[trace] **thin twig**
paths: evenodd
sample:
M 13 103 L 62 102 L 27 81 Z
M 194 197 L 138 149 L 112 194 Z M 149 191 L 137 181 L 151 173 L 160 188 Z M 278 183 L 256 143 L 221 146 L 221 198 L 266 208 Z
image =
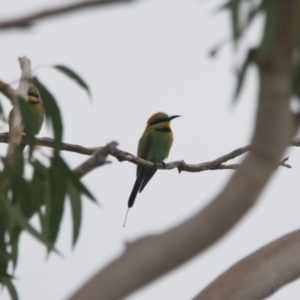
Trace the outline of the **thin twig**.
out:
M 43 19 L 68 13 L 73 12 L 77 10 L 103 5 L 109 4 L 113 4 L 125 2 L 131 2 L 135 0 L 91 0 L 89 1 L 85 1 L 77 2 L 63 6 L 58 7 L 54 8 L 51 8 L 25 16 L 17 18 L 10 20 L 0 22 L 0 29 L 16 28 L 27 28 L 33 25 L 37 21 Z

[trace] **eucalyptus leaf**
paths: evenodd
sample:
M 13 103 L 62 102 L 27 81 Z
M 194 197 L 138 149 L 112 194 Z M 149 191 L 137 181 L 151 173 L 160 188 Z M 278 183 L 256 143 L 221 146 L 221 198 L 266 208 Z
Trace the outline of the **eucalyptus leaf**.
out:
M 16 267 L 17 266 L 19 250 L 19 236 L 18 238 L 14 240 L 11 244 L 11 257 L 13 269 L 14 271 Z
M 55 98 L 54 97 L 46 87 L 35 77 L 31 80 L 31 81 L 33 85 L 37 88 L 40 93 L 44 106 L 45 110 L 47 123 L 51 122 L 51 123 L 53 127 L 55 140 L 54 143 L 55 150 L 58 151 L 60 148 L 62 140 L 63 128 L 61 116 L 60 111 Z
M 82 206 L 80 193 L 70 182 L 67 187 L 68 192 L 70 200 L 72 213 L 73 225 L 73 247 L 74 247 L 78 239 L 81 223 L 81 218 Z
M 235 88 L 234 96 L 233 100 L 236 102 L 240 94 L 244 81 L 246 73 L 253 58 L 254 52 L 250 50 L 247 55 L 242 66 L 241 70 L 238 72 L 237 77 L 236 90 Z
M 242 1 L 240 0 L 231 0 L 231 4 L 229 8 L 231 11 L 232 32 L 234 44 L 237 44 L 239 38 L 240 30 L 239 18 L 240 6 Z
M 240 7 L 243 1 L 244 0 L 229 0 L 218 9 L 218 11 L 227 10 L 228 10 L 231 16 L 232 36 L 235 46 L 236 46 L 240 35 L 240 30 L 241 30 L 240 26 L 239 17 Z
M 53 245 L 41 234 L 34 228 L 32 226 L 20 212 L 10 204 L 8 200 L 2 197 L 0 200 L 5 208 L 9 217 L 15 221 L 19 226 L 25 230 L 26 230 L 37 239 L 51 249 L 53 249 Z
M 96 202 L 96 200 L 89 190 L 88 190 L 80 180 L 68 166 L 64 160 L 59 156 L 56 157 L 57 162 L 56 162 L 59 166 L 61 171 L 68 180 L 80 191 L 93 201 Z
M 45 212 L 43 215 L 41 208 L 39 210 L 39 215 L 40 223 L 42 230 L 43 235 L 47 237 L 51 236 L 50 235 L 50 225 L 51 211 L 53 206 L 51 200 L 51 189 L 50 184 L 48 181 L 45 185 L 45 192 L 44 196 L 45 206 Z
M 16 289 L 11 280 L 12 279 L 7 276 L 5 276 L 1 278 L 1 282 L 6 286 L 11 297 L 11 300 L 19 300 L 18 294 Z
M 263 3 L 262 8 L 264 9 L 265 13 L 265 20 L 264 31 L 262 40 L 258 55 L 259 58 L 263 58 L 267 53 L 271 46 L 274 39 L 276 30 L 279 22 L 279 8 L 278 3 L 277 1 L 269 0 L 264 0 Z
M 7 267 L 10 254 L 8 252 L 6 240 L 6 234 L 8 231 L 8 216 L 4 207 L 3 206 L 2 202 L 0 200 L 0 264 L 2 267 L 2 271 L 0 271 L 0 274 L 4 272 L 5 271 L 6 273 L 6 269 Z
M 64 207 L 64 203 L 66 191 L 66 183 L 67 185 L 66 179 L 63 175 L 59 166 L 57 164 L 54 156 L 52 159 L 52 164 L 49 170 L 50 187 L 51 203 L 51 208 L 48 221 L 49 221 L 49 236 L 50 241 L 54 244 L 57 238 L 62 218 Z
M 4 112 L 1 101 L 0 102 L 0 117 L 1 119 L 4 115 Z M 0 97 L 0 99 L 1 99 L 1 98 Z
M 34 121 L 34 116 L 31 109 L 30 108 L 28 102 L 23 98 L 19 96 L 17 96 L 18 105 L 21 113 L 22 119 L 22 121 L 24 125 L 24 132 L 26 135 L 26 139 L 29 145 L 30 149 L 30 153 L 32 153 L 33 148 L 35 140 L 34 135 L 34 128 L 32 125 Z
M 74 71 L 67 67 L 62 65 L 57 65 L 53 67 L 60 71 L 76 82 L 76 83 L 84 89 L 85 89 L 91 99 L 91 93 L 89 88 L 85 81 L 76 73 Z

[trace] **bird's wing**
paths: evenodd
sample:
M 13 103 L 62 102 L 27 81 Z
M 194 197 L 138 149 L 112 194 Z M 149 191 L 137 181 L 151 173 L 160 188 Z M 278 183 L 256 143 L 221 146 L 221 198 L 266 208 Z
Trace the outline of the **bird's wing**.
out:
M 141 193 L 144 188 L 156 172 L 158 170 L 152 169 L 154 170 L 150 169 L 146 169 L 145 172 L 146 172 L 145 177 L 145 178 L 142 183 L 139 189 L 139 193 Z
M 139 142 L 138 152 L 138 156 L 144 159 L 148 159 L 149 161 L 149 155 L 151 148 L 153 142 L 151 133 L 149 132 L 144 132 Z M 143 192 L 142 191 L 149 181 L 153 176 L 157 170 L 142 167 L 138 166 L 137 169 L 137 176 L 144 179 L 143 180 L 139 188 L 139 192 Z
M 148 153 L 150 152 L 151 144 L 151 135 L 150 133 L 145 131 L 139 141 L 138 148 L 138 157 L 142 158 L 143 159 L 147 159 Z M 141 167 L 139 166 L 137 166 L 137 177 L 141 170 Z

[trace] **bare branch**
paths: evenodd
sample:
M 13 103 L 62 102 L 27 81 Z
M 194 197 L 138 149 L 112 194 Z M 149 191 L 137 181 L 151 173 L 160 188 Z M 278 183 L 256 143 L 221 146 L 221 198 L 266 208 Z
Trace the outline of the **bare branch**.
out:
M 21 78 L 16 93 L 20 96 L 21 96 L 25 99 L 26 99 L 28 90 L 30 85 L 29 82 L 29 81 L 32 77 L 31 64 L 30 60 L 26 57 L 25 56 L 23 57 L 19 57 L 19 61 L 22 72 Z
M 4 95 L 10 100 L 11 104 L 14 104 L 15 91 L 7 84 L 4 82 L 0 80 L 0 92 Z
M 26 28 L 32 26 L 36 21 L 44 19 L 51 17 L 57 16 L 72 12 L 83 9 L 98 6 L 110 4 L 133 2 L 135 0 L 88 0 L 86 1 L 77 2 L 63 6 L 61 6 L 56 8 L 52 8 L 28 15 L 28 16 L 21 17 L 10 20 L 0 22 L 0 29 L 5 29 L 17 27 L 22 28 Z
M 97 167 L 110 163 L 110 162 L 106 160 L 107 157 L 112 150 L 117 146 L 117 142 L 112 142 L 108 144 L 107 145 L 107 146 L 99 148 L 90 158 L 73 170 L 76 175 L 80 178 Z
M 272 294 L 286 284 L 300 277 L 300 229 L 278 239 L 255 252 L 237 263 L 220 276 L 195 297 L 194 300 L 219 300 L 228 299 L 233 300 L 246 299 L 264 299 Z
M 179 172 L 183 171 L 190 172 L 199 172 L 208 170 L 225 169 L 236 169 L 237 165 L 227 168 L 220 165 L 238 156 L 243 154 L 249 150 L 249 146 L 245 147 L 239 148 L 231 152 L 212 161 L 207 162 L 198 164 L 188 164 L 183 161 L 178 161 L 167 163 L 161 164 L 163 163 L 153 163 L 140 158 L 116 148 L 109 154 L 115 157 L 120 161 L 124 161 L 125 160 L 141 166 L 152 168 L 169 170 L 172 169 L 177 168 Z
M 176 161 L 168 163 L 155 163 L 142 159 L 127 152 L 121 150 L 115 147 L 111 147 L 108 149 L 109 153 L 108 154 L 115 157 L 120 161 L 128 161 L 138 165 L 156 169 L 166 170 L 170 170 L 176 168 L 180 171 L 193 172 L 198 172 L 212 170 L 236 170 L 239 166 L 239 164 L 235 164 L 225 165 L 224 163 L 241 155 L 249 151 L 250 147 L 248 144 L 248 146 L 242 147 L 235 150 L 212 161 L 202 163 L 198 164 L 188 164 L 183 161 Z M 93 155 L 95 152 L 107 147 L 85 147 L 76 144 L 62 143 L 61 150 L 73 152 L 86 155 Z M 35 145 L 40 146 L 44 146 L 52 148 L 54 147 L 54 139 L 46 137 L 36 138 Z M 0 133 L 0 143 L 8 143 L 9 139 L 9 133 Z M 287 168 L 291 168 L 291 166 L 285 162 L 289 159 L 286 158 L 280 161 L 279 165 Z M 291 146 L 298 146 L 298 137 L 292 141 Z M 23 133 L 21 144 L 27 144 L 26 137 Z

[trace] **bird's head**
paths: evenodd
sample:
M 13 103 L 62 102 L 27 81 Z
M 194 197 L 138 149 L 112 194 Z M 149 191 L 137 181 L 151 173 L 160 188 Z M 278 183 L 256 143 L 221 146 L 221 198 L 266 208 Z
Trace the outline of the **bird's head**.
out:
M 170 128 L 170 121 L 175 118 L 180 117 L 179 115 L 168 116 L 166 113 L 161 112 L 157 112 L 150 117 L 147 122 L 147 127 L 153 129 L 157 129 Z
M 28 98 L 27 96 L 28 103 L 32 104 L 36 104 L 41 102 L 41 98 L 37 89 L 32 85 L 30 85 L 28 92 Z

